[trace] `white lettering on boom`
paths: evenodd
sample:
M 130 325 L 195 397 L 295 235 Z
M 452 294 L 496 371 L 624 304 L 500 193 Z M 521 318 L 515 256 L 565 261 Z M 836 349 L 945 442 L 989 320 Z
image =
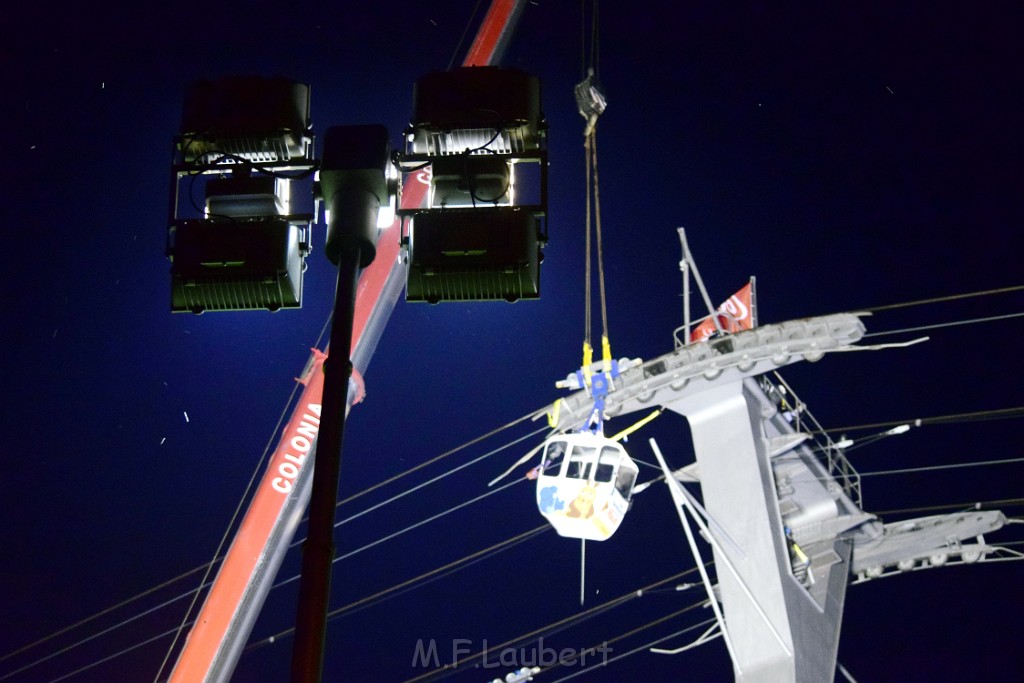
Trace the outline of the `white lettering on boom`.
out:
M 307 410 L 294 433 L 287 442 L 292 452 L 286 451 L 282 457 L 283 462 L 279 462 L 277 466 L 277 476 L 271 480 L 271 485 L 274 490 L 287 495 L 291 490 L 300 470 L 306 459 L 319 431 L 321 411 L 321 404 L 307 404 Z

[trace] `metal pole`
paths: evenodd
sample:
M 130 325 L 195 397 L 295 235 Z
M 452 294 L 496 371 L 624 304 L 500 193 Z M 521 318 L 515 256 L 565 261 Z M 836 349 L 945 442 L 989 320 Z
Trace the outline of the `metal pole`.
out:
M 742 676 L 742 669 L 736 656 L 733 646 L 732 641 L 711 582 L 685 513 L 687 502 L 682 493 L 681 487 L 674 477 L 653 437 L 649 442 L 663 472 L 665 481 L 668 486 L 674 502 L 690 548 L 693 555 L 711 606 L 721 630 L 723 639 L 737 674 L 737 680 Z
M 321 422 L 313 464 L 314 468 L 307 535 L 304 545 L 292 664 L 292 683 L 319 683 L 322 678 L 327 615 L 329 607 L 331 573 L 334 556 L 334 518 L 337 502 L 349 379 L 352 373 L 351 350 L 356 294 L 360 269 L 370 265 L 375 257 L 378 209 L 386 198 L 383 180 L 388 146 L 386 128 L 375 126 L 332 127 L 326 135 L 324 159 L 320 179 L 330 212 L 325 250 L 328 257 L 338 268 L 329 355 L 324 365 L 324 385 Z M 380 163 L 380 170 L 352 170 L 372 163 Z
M 332 566 L 335 552 L 334 535 L 334 520 L 338 491 L 348 385 L 352 369 L 350 358 L 356 288 L 358 280 L 361 252 L 357 243 L 339 250 L 339 267 L 330 343 L 330 354 L 324 365 L 324 381 L 322 422 L 317 440 L 307 538 L 304 544 L 297 618 L 292 663 L 292 683 L 317 683 L 321 681 Z
M 678 233 L 682 244 L 684 254 L 684 258 L 692 269 L 693 275 L 701 294 L 710 316 L 718 333 L 722 334 L 723 330 L 718 319 L 718 311 L 713 306 L 703 282 L 696 264 L 691 255 L 686 237 L 684 228 L 677 228 Z
M 687 249 L 684 228 L 678 228 L 677 231 L 681 242 L 682 254 L 682 258 L 680 262 L 680 269 L 682 273 L 683 285 L 683 303 L 684 325 L 684 333 L 683 346 L 691 344 L 691 329 L 690 306 L 689 295 L 690 297 L 690 274 L 689 272 L 690 256 Z

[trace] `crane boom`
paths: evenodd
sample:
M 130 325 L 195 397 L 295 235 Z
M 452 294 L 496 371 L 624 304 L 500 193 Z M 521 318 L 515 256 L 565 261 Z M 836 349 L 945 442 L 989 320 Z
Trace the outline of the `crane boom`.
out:
M 301 379 L 305 387 L 220 568 L 170 676 L 171 683 L 229 680 L 282 560 L 309 501 L 313 469 L 304 465 L 315 450 L 323 388 L 323 362 L 327 355 L 314 349 Z M 407 268 L 400 257 L 400 219 L 380 234 L 376 259 L 359 276 L 353 324 L 352 363 L 357 372 L 364 372 L 405 281 Z M 462 65 L 481 66 L 497 63 L 522 11 L 524 0 L 493 0 Z M 413 181 L 403 189 L 402 208 L 422 207 L 428 185 Z M 355 400 L 350 389 L 346 412 Z

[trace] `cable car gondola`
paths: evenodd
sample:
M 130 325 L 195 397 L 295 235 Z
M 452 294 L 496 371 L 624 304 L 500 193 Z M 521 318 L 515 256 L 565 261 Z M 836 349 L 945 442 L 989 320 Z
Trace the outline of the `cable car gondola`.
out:
M 633 488 L 640 470 L 619 443 L 596 433 L 585 431 L 580 433 L 564 434 L 551 437 L 545 442 L 542 462 L 537 478 L 537 502 L 539 510 L 561 536 L 589 540 L 603 541 L 611 537 L 619 527 L 628 509 Z

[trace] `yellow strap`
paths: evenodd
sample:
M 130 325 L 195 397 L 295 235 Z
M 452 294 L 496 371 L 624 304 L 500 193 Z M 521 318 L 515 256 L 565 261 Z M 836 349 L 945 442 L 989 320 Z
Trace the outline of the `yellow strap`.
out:
M 557 428 L 559 419 L 560 407 L 562 399 L 558 399 L 553 405 L 551 410 L 547 411 L 548 423 L 551 428 Z
M 611 365 L 612 357 L 609 338 L 605 335 L 602 335 L 602 356 L 604 363 L 604 372 L 611 372 Z
M 593 349 L 589 342 L 590 341 L 584 341 L 583 350 L 583 359 L 582 370 L 584 377 L 584 382 L 586 386 L 590 386 L 591 371 L 590 367 L 593 361 Z
M 647 424 L 660 415 L 663 411 L 663 409 L 658 409 L 631 426 L 609 438 L 616 442 L 628 436 Z
M 798 560 L 802 563 L 808 564 L 810 561 L 808 557 L 799 546 L 796 542 L 791 540 L 793 550 L 797 556 Z

